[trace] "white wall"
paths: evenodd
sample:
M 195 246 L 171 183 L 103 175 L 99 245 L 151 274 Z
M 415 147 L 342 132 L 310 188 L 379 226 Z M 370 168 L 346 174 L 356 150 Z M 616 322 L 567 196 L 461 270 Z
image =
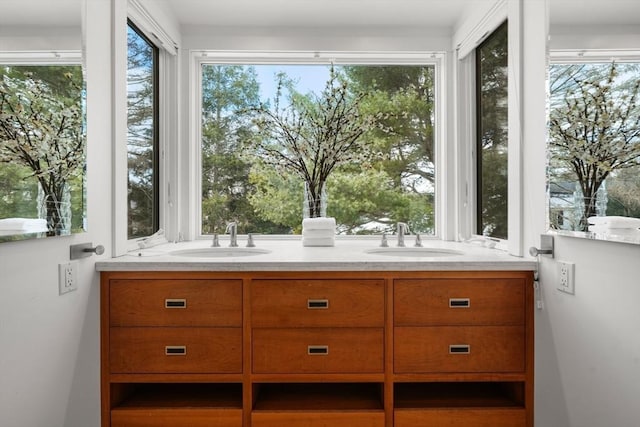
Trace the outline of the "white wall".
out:
M 640 300 L 640 246 L 564 237 L 557 237 L 555 260 L 543 260 L 541 269 L 542 285 L 545 310 L 537 316 L 536 388 L 537 426 L 582 427 L 637 427 L 640 417 L 640 310 L 637 305 Z M 575 262 L 575 295 L 564 294 L 554 289 L 557 278 L 557 260 Z
M 638 306 L 640 299 L 640 246 L 564 237 L 555 237 L 555 259 L 542 257 L 540 272 L 544 309 L 536 314 L 536 427 L 637 427 L 640 417 L 640 312 Z M 533 138 L 525 128 L 525 237 L 528 241 L 527 247 L 540 244 L 538 234 L 544 230 L 545 213 L 544 186 L 544 135 L 540 135 L 539 125 L 534 127 Z M 564 49 L 597 48 L 601 49 L 640 48 L 639 28 L 629 32 L 629 28 L 606 29 L 590 27 L 565 29 L 552 27 L 551 48 Z M 525 97 L 528 107 L 540 103 L 540 94 L 545 90 L 539 75 L 527 78 L 527 73 L 539 73 L 539 66 L 530 45 L 525 44 L 525 56 L 531 60 L 525 67 Z M 556 290 L 558 260 L 575 262 L 575 295 L 567 295 Z M 524 12 L 525 19 L 533 25 L 535 17 Z
M 110 253 L 111 214 L 111 177 L 110 96 L 110 0 L 90 0 L 87 7 L 88 149 L 87 183 L 88 187 L 88 232 L 78 235 L 0 244 L 0 424 L 5 427 L 99 427 L 100 402 L 99 397 L 99 298 L 98 276 L 93 269 L 97 256 L 80 260 L 79 290 L 62 296 L 58 296 L 57 264 L 69 261 L 69 245 L 76 243 L 90 242 L 106 246 L 106 253 Z

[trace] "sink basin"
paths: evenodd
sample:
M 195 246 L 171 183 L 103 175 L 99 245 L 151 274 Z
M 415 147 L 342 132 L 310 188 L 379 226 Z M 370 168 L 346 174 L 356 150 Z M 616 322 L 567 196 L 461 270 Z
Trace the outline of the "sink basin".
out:
M 385 256 L 406 257 L 433 257 L 454 256 L 463 255 L 464 253 L 457 250 L 436 248 L 416 247 L 409 247 L 401 248 L 403 247 L 394 248 L 388 247 L 390 248 L 380 248 L 367 250 L 365 253 Z
M 208 247 L 210 248 L 187 249 L 170 252 L 170 255 L 176 256 L 189 257 L 218 258 L 244 257 L 249 256 L 253 256 L 270 253 L 271 251 L 265 249 L 253 248 L 229 247 Z

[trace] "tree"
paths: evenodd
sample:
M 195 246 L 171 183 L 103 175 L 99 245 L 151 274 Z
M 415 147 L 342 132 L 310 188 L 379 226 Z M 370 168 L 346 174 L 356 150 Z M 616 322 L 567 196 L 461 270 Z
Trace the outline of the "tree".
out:
M 477 128 L 478 136 L 477 147 L 478 185 L 478 203 L 477 233 L 504 239 L 508 238 L 508 74 L 508 24 L 504 23 L 476 49 L 476 65 L 478 69 L 476 74 L 477 100 Z
M 552 107 L 550 117 L 550 149 L 554 157 L 571 170 L 580 186 L 584 203 L 584 213 L 580 227 L 581 231 L 587 229 L 586 218 L 596 215 L 596 195 L 603 182 L 612 172 L 640 165 L 640 118 L 637 101 L 640 84 L 640 79 L 632 79 L 632 85 L 620 85 L 618 79 L 620 64 L 612 63 L 598 73 L 592 72 L 586 75 L 579 73 L 570 74 L 563 84 L 566 89 L 552 99 Z
M 202 68 L 202 229 L 204 233 L 224 232 L 227 221 L 234 220 L 238 225 L 238 229 L 244 232 L 267 232 L 282 233 L 287 232 L 288 228 L 254 211 L 250 197 L 255 191 L 255 184 L 250 181 L 250 174 L 252 159 L 243 154 L 248 140 L 252 138 L 252 123 L 245 111 L 259 104 L 259 88 L 254 67 L 234 65 L 206 65 Z
M 392 231 L 397 221 L 407 222 L 413 231 L 423 233 L 433 233 L 435 229 L 434 206 L 435 171 L 434 142 L 434 66 L 423 66 L 380 65 L 376 66 L 344 66 L 345 73 L 353 90 L 369 93 L 361 105 L 364 111 L 376 115 L 379 125 L 363 137 L 369 145 L 382 154 L 373 160 L 368 181 L 379 183 L 379 191 L 364 192 L 362 186 L 350 185 L 350 179 L 343 182 L 341 193 L 348 192 L 349 188 L 359 188 L 359 197 L 354 194 L 354 205 L 368 204 L 371 209 L 360 223 L 376 224 L 372 232 Z M 360 168 L 355 168 L 354 184 L 364 171 Z M 380 182 L 384 174 L 384 183 Z M 344 206 L 349 211 L 351 206 Z
M 82 174 L 85 157 L 85 149 L 83 125 L 83 115 L 80 95 L 82 88 L 71 71 L 66 71 L 58 80 L 61 85 L 53 87 L 42 79 L 37 78 L 30 72 L 25 72 L 22 77 L 12 77 L 10 73 L 5 73 L 0 84 L 0 162 L 17 164 L 28 168 L 42 190 L 48 226 L 48 234 L 53 235 L 69 233 L 70 227 L 64 211 L 70 208 L 69 183 Z M 69 203 L 66 209 L 61 205 Z
M 154 164 L 155 146 L 154 123 L 155 117 L 154 104 L 154 73 L 155 47 L 131 27 L 128 27 L 127 100 L 127 151 L 128 173 L 128 203 L 127 210 L 128 238 L 147 236 L 154 232 L 155 190 L 156 186 L 153 182 L 156 180 Z
M 322 93 L 318 95 L 314 94 L 302 95 L 296 91 L 290 81 L 280 74 L 274 108 L 264 105 L 252 109 L 259 136 L 254 139 L 256 155 L 266 164 L 297 175 L 305 184 L 305 190 L 308 194 L 309 216 L 314 217 L 320 216 L 322 195 L 329 177 L 335 169 L 342 165 L 367 158 L 370 154 L 367 147 L 363 142 L 362 136 L 375 125 L 374 115 L 363 113 L 359 107 L 366 94 L 362 93 L 356 94 L 350 93 L 347 81 L 331 67 L 330 76 Z M 280 104 L 283 91 L 287 91 L 289 104 L 282 108 Z

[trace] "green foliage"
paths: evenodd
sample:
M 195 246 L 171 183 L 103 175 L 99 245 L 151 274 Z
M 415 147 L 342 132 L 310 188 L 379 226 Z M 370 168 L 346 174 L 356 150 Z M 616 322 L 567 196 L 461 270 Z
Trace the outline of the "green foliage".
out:
M 128 222 L 128 239 L 147 236 L 155 232 L 158 225 L 154 223 L 156 216 L 156 172 L 154 162 L 156 146 L 155 142 L 157 135 L 153 134 L 157 128 L 155 105 L 155 64 L 156 58 L 154 46 L 132 28 L 128 26 L 127 103 L 127 134 L 128 194 L 127 212 Z
M 327 124 L 342 115 L 358 135 L 353 144 L 331 168 L 325 184 L 328 197 L 327 215 L 336 217 L 339 232 L 345 234 L 363 234 L 393 231 L 396 221 L 408 222 L 413 232 L 434 233 L 434 194 L 435 174 L 433 148 L 433 67 L 359 66 L 337 68 L 321 95 L 300 93 L 293 78 L 284 74 L 277 75 L 278 97 L 257 106 L 258 94 L 247 96 L 257 83 L 253 66 L 207 66 L 203 70 L 203 107 L 203 190 L 203 230 L 223 232 L 226 220 L 237 219 L 242 232 L 285 233 L 301 233 L 304 177 L 314 178 L 313 168 L 336 154 L 324 149 L 323 143 L 339 136 L 343 130 Z M 246 112 L 258 113 L 257 128 L 247 124 L 250 117 Z M 291 168 L 284 156 L 294 160 L 298 154 L 304 161 Z M 336 110 L 337 105 L 346 108 L 330 118 L 327 112 Z M 233 200 L 235 210 L 227 208 Z M 268 120 L 281 120 L 276 123 L 264 123 Z M 323 168 L 316 168 L 316 178 Z M 228 97 L 223 95 L 228 91 L 234 92 Z
M 508 35 L 507 24 L 503 24 L 477 48 L 476 57 L 478 70 L 476 83 L 478 90 L 477 102 L 478 118 L 478 170 L 480 171 L 478 183 L 478 206 L 477 233 L 499 238 L 508 238 L 508 75 Z
M 237 221 L 239 233 L 283 233 L 288 231 L 288 227 L 283 227 L 266 215 L 257 213 L 251 203 L 256 184 L 249 179 L 253 159 L 244 155 L 246 141 L 252 138 L 253 133 L 251 119 L 243 112 L 259 103 L 259 90 L 255 70 L 251 67 L 214 65 L 204 65 L 202 70 L 203 74 L 202 115 L 202 233 L 224 233 L 228 221 Z

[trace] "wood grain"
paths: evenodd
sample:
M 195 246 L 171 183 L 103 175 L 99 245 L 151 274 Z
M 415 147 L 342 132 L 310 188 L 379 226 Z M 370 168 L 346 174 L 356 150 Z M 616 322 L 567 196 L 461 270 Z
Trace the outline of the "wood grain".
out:
M 251 291 L 252 327 L 328 327 L 332 326 L 367 327 L 384 327 L 384 280 L 324 280 L 320 279 L 306 280 L 289 280 L 253 280 Z M 328 305 L 327 309 L 308 309 L 308 300 L 326 300 Z

